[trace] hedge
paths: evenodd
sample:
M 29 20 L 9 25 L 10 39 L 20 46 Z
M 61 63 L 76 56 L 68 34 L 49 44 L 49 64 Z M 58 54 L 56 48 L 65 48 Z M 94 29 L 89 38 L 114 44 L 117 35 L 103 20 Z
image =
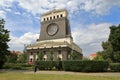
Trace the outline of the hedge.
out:
M 107 71 L 107 69 L 109 65 L 109 63 L 105 61 L 37 61 L 36 63 L 38 67 L 39 70 L 50 70 L 54 69 L 61 70 L 69 71 L 84 72 L 100 72 Z
M 116 72 L 120 72 L 120 63 L 110 63 L 110 70 Z
M 63 70 L 62 63 L 62 61 L 55 61 L 55 69 L 59 70 Z
M 36 64 L 37 65 L 39 70 L 52 70 L 54 66 L 54 62 L 52 61 L 37 61 Z
M 37 65 L 39 70 L 52 70 L 53 69 L 62 70 L 62 62 L 60 61 L 36 61 L 36 65 Z
M 100 72 L 107 71 L 107 70 L 109 63 L 105 61 L 63 61 L 63 70 L 68 71 L 82 72 Z
M 5 63 L 3 67 L 5 69 L 9 69 L 22 70 L 33 70 L 33 65 L 31 65 L 24 63 Z

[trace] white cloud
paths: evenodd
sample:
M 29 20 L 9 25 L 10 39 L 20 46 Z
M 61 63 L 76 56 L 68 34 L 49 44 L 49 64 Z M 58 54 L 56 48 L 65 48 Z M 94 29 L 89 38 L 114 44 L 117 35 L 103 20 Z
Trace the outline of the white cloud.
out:
M 34 43 L 36 40 L 37 38 L 38 40 L 39 34 L 36 34 L 29 32 L 27 33 L 26 33 L 22 36 L 18 37 L 10 36 L 10 40 L 11 39 L 9 43 L 8 43 L 10 47 L 10 50 L 18 50 L 22 51 L 24 49 L 24 45 L 27 44 L 27 45 L 30 44 Z
M 76 12 L 82 10 L 87 11 L 85 12 L 90 12 L 95 13 L 101 15 L 107 14 L 112 6 L 120 6 L 119 3 L 120 5 L 120 0 L 108 0 L 110 1 L 106 0 L 84 0 L 86 1 L 82 0 L 18 0 L 20 1 L 16 1 L 20 4 L 18 5 L 25 9 L 29 12 L 32 12 L 34 14 L 39 13 L 43 13 L 54 8 L 67 8 L 71 13 Z
M 13 2 L 18 2 L 18 5 L 24 9 L 28 10 L 27 11 L 27 12 L 31 12 L 33 15 L 40 14 L 41 14 L 48 11 L 53 9 L 54 8 L 66 8 L 70 11 L 69 12 L 73 14 L 74 13 L 80 13 L 81 10 L 92 13 L 100 15 L 104 15 L 108 13 L 109 13 L 110 9 L 114 6 L 120 6 L 119 3 L 120 5 L 120 0 L 1 0 L 0 3 L 0 7 L 5 7 L 2 9 L 6 10 L 11 7 L 12 7 L 13 3 L 12 5 Z
M 14 14 L 19 15 L 21 15 L 21 13 L 17 11 L 15 12 L 14 13 Z
M 5 7 L 11 7 L 14 0 L 0 0 L 0 6 Z
M 78 27 L 78 25 L 75 29 L 74 27 L 73 33 L 72 31 L 74 41 L 81 47 L 82 47 L 83 51 L 84 54 L 88 56 L 88 55 L 92 53 L 96 53 L 98 51 L 102 50 L 102 49 L 101 45 L 102 41 L 106 41 L 107 40 L 109 36 L 109 31 L 110 33 L 109 28 L 111 25 L 110 23 L 102 23 L 100 24 L 93 24 L 85 26 L 86 25 L 82 26 L 82 25 Z
M 21 15 L 25 17 L 20 19 L 15 20 L 7 19 L 6 24 L 5 24 L 7 29 L 11 30 L 10 31 L 10 33 L 14 33 L 15 34 L 14 32 L 19 32 L 17 33 L 18 35 L 20 31 L 21 32 L 25 33 L 23 32 L 28 32 L 39 33 L 39 25 L 36 24 L 35 26 L 32 18 L 31 20 L 31 16 L 28 15 L 30 14 L 26 15 L 28 14 L 24 13 Z M 39 21 L 37 22 L 36 20 L 37 24 Z M 28 17 L 25 16 L 27 15 Z M 17 14 L 19 14 L 18 12 Z M 37 26 L 36 27 L 36 25 L 37 25 Z
M 120 6 L 119 3 L 120 5 L 120 0 L 87 0 L 84 2 L 84 6 L 83 6 L 80 8 L 88 12 L 91 12 L 101 15 L 107 14 L 111 8 L 111 7 L 116 6 Z
M 13 0 L 0 0 L 0 18 L 6 18 L 6 12 L 4 12 L 9 10 L 10 12 L 10 9 L 7 9 L 12 6 L 12 4 Z M 5 10 L 4 11 L 4 9 L 5 9 Z
M 46 0 L 19 0 L 18 3 L 19 1 L 19 6 L 20 6 L 25 9 L 29 12 L 32 12 L 34 14 L 39 13 L 43 13 L 47 11 L 47 10 L 45 9 L 50 7 L 50 3 Z
M 6 18 L 6 12 L 4 11 L 0 11 L 0 18 Z

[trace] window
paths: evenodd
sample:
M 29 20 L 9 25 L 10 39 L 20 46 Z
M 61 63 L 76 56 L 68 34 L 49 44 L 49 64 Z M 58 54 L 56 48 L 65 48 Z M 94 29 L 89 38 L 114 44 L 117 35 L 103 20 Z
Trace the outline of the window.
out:
M 46 55 L 46 51 L 43 51 L 44 55 Z
M 44 20 L 45 22 L 45 17 Z
M 43 58 L 44 61 L 47 59 Z
M 63 58 L 58 58 L 59 61 L 63 60 L 61 59 Z
M 50 17 L 50 21 L 52 18 L 53 17 Z
M 60 55 L 61 54 L 61 50 L 58 50 L 58 54 Z
M 55 15 L 53 18 L 55 19 Z
M 62 13 L 60 16 L 61 17 L 63 17 Z
M 59 15 L 57 15 L 57 18 L 59 18 Z
M 37 56 L 39 53 L 40 52 L 37 52 Z
M 36 60 L 38 61 L 38 57 Z
M 50 20 L 48 18 L 47 16 L 47 20 Z
M 30 62 L 33 62 L 33 59 L 31 57 Z

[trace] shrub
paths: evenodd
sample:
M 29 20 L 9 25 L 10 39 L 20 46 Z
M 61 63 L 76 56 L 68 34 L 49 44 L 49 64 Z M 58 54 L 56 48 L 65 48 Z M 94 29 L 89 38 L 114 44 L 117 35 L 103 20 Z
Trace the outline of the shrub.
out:
M 120 72 L 120 63 L 110 63 L 110 67 L 111 71 Z
M 55 61 L 55 69 L 60 70 L 64 69 L 62 67 L 62 61 Z
M 37 61 L 36 63 L 38 67 L 39 70 L 50 70 L 54 69 L 61 70 L 69 71 L 84 72 L 99 72 L 106 71 L 108 67 L 109 63 L 108 65 L 108 62 L 104 61 Z
M 52 70 L 55 65 L 55 62 L 53 61 L 37 61 L 36 64 L 37 65 L 39 70 Z
M 5 69 L 10 69 L 23 70 L 32 70 L 33 66 L 28 64 L 23 63 L 25 64 L 21 63 L 15 63 L 17 64 L 13 63 L 4 63 L 6 64 L 2 67 Z
M 18 69 L 16 70 L 21 69 L 23 68 L 18 64 L 10 63 L 5 63 L 5 66 L 4 64 L 3 68 L 8 69 Z
M 39 70 L 50 70 L 54 69 L 58 70 L 62 70 L 62 61 L 36 61 L 36 65 L 37 65 Z
M 108 67 L 109 63 L 108 65 L 108 62 L 102 61 L 63 61 L 63 69 L 66 71 L 70 71 L 83 72 L 99 72 L 106 71 Z

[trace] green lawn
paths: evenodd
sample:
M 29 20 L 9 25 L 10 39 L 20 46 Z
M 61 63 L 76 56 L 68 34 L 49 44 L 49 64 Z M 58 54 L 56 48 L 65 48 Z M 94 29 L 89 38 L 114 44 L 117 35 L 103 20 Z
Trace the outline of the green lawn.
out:
M 18 72 L 3 72 L 1 73 L 0 74 L 0 80 L 120 80 L 120 77 L 114 77 L 110 76 L 106 77 L 105 75 L 105 77 L 99 76 L 86 76 L 78 75 L 74 75 L 64 74 L 66 75 L 58 74 L 26 74 Z

